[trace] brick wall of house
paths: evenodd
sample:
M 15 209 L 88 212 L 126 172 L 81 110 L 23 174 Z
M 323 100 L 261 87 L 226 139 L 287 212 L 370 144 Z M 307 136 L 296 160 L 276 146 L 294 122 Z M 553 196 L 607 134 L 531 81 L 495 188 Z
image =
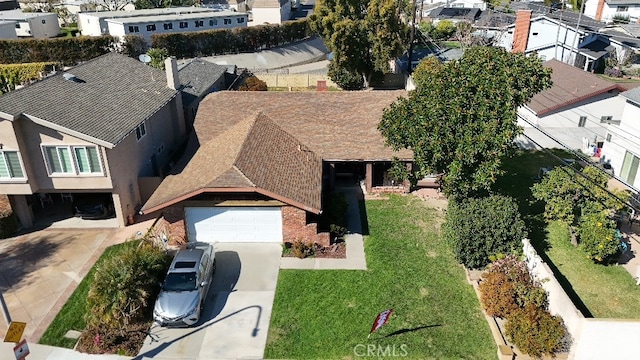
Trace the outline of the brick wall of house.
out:
M 372 194 L 384 194 L 389 193 L 404 194 L 409 192 L 409 187 L 399 186 L 378 186 L 376 187 L 372 187 L 371 191 L 369 192 Z
M 328 246 L 330 243 L 330 234 L 325 232 L 318 233 L 317 224 L 315 223 L 306 224 L 306 211 L 290 206 L 282 206 L 283 232 L 283 242 L 292 243 L 297 240 L 300 240 L 306 243 L 316 243 L 322 246 Z
M 163 211 L 163 217 L 156 226 L 157 229 L 168 235 L 169 241 L 169 245 L 183 247 L 188 241 L 186 231 L 186 227 L 184 219 L 184 207 L 179 205 L 175 205 L 165 208 Z

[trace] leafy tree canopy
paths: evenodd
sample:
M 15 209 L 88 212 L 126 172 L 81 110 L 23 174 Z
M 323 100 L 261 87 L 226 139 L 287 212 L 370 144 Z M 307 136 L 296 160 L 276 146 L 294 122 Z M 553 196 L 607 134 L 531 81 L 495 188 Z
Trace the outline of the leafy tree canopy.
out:
M 197 2 L 194 0 L 135 0 L 134 4 L 136 9 L 143 9 L 164 8 L 175 7 L 188 6 L 192 6 Z
M 396 0 L 322 0 L 317 3 L 313 14 L 310 18 L 310 24 L 313 31 L 318 32 L 333 53 L 333 60 L 337 69 L 342 69 L 342 71 L 335 70 L 332 74 L 360 74 L 363 78 L 366 87 L 374 72 L 386 72 L 390 60 L 402 54 L 408 28 L 400 20 Z
M 512 54 L 501 48 L 485 47 L 471 47 L 459 60 L 441 64 L 432 58 L 419 65 L 414 74 L 416 89 L 406 98 L 401 98 L 386 109 L 378 127 L 390 146 L 395 149 L 407 148 L 412 150 L 419 177 L 432 173 L 445 173 L 443 180 L 443 191 L 450 197 L 481 196 L 487 194 L 491 186 L 502 173 L 501 158 L 514 150 L 514 140 L 522 131 L 517 122 L 517 108 L 527 102 L 534 94 L 551 86 L 551 70 L 543 67 L 541 60 L 534 56 L 528 57 L 522 54 Z

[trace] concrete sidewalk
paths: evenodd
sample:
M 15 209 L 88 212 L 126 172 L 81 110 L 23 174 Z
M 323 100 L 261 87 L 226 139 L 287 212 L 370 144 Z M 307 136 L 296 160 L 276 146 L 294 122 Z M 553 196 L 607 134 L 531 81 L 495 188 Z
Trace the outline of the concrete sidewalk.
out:
M 338 187 L 337 191 L 344 194 L 348 203 L 347 218 L 347 225 L 349 233 L 345 236 L 346 248 L 346 259 L 316 258 L 310 258 L 300 259 L 293 257 L 282 257 L 280 261 L 280 269 L 287 269 L 327 270 L 331 269 L 348 270 L 367 270 L 364 248 L 362 223 L 360 211 L 359 202 L 363 197 L 362 189 L 358 186 Z

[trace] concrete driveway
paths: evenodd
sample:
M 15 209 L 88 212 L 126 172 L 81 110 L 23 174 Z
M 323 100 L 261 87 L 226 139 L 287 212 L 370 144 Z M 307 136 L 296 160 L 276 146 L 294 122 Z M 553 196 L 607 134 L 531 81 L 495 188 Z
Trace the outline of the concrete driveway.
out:
M 217 268 L 200 321 L 194 328 L 163 328 L 155 326 L 150 330 L 150 335 L 146 338 L 138 359 L 152 358 L 157 359 L 261 359 L 264 352 L 278 275 L 281 253 L 281 244 L 220 243 L 215 245 L 217 264 Z
M 0 240 L 0 291 L 8 307 L 12 321 L 27 322 L 23 338 L 35 343 L 40 337 L 81 280 L 95 262 L 106 246 L 111 243 L 111 237 L 116 230 L 108 229 L 75 229 L 73 230 L 42 230 L 9 239 Z M 7 329 L 4 319 L 0 319 L 0 335 L 3 339 Z

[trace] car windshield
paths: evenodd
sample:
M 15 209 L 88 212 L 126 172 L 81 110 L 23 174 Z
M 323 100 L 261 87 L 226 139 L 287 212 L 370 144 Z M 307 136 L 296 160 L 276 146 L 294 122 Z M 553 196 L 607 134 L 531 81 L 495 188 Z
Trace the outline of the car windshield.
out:
M 166 277 L 164 285 L 164 291 L 191 291 L 196 290 L 196 272 L 190 272 L 188 273 L 169 273 Z

